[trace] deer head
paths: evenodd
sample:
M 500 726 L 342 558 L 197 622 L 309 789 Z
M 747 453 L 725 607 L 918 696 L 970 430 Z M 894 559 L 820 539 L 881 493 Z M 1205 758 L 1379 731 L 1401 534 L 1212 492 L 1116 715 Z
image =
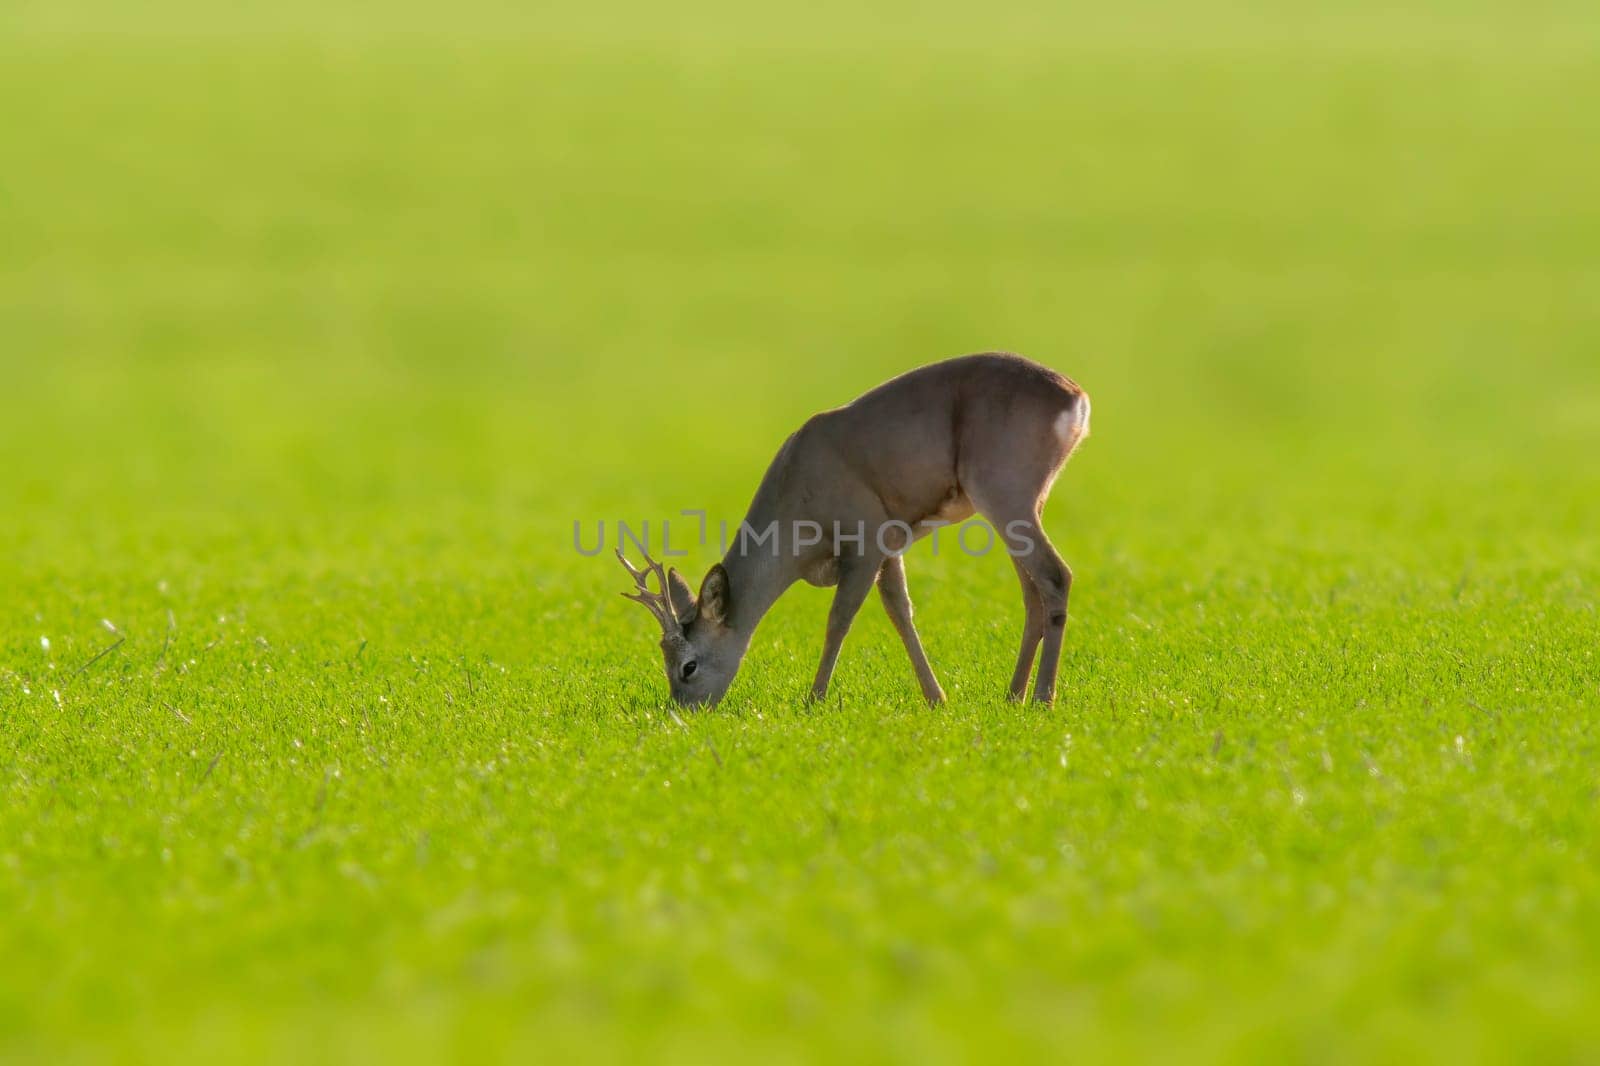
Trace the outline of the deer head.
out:
M 671 695 L 679 705 L 692 706 L 715 703 L 721 699 L 737 673 L 747 642 L 730 627 L 728 574 L 721 564 L 714 565 L 703 580 L 698 597 L 675 569 L 667 569 L 644 553 L 645 569 L 634 568 L 619 547 L 615 553 L 634 581 L 635 589 L 621 595 L 646 607 L 659 623 L 662 633 L 660 644 Z M 649 576 L 654 575 L 659 591 L 651 589 Z

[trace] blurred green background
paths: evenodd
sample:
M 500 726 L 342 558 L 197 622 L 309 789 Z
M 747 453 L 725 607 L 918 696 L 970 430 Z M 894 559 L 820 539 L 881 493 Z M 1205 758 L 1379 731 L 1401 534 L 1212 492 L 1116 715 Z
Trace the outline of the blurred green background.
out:
M 1015 1051 L 1192 1058 L 1596 1054 L 1596 589 L 1600 559 L 1600 10 L 1590 3 L 832 4 L 783 11 L 747 5 L 277 4 L 12 0 L 0 10 L 0 791 L 0 1047 L 38 1058 L 495 1054 L 956 1058 Z M 827 598 L 796 591 L 766 623 L 728 706 L 681 729 L 667 717 L 647 619 L 615 598 L 620 570 L 571 551 L 572 522 L 639 520 L 698 506 L 735 522 L 776 446 L 805 417 L 923 361 L 1000 347 L 1069 373 L 1095 397 L 1095 434 L 1058 483 L 1047 523 L 1077 577 L 1061 704 L 1049 714 L 1001 704 L 1021 611 L 1004 561 L 911 557 L 911 593 L 952 707 L 930 716 L 883 618 L 869 608 L 841 661 L 836 707 L 802 708 Z

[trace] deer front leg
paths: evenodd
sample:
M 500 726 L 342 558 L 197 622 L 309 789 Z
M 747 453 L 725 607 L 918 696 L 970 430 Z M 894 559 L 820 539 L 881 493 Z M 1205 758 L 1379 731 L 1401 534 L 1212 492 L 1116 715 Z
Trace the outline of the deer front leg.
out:
M 829 613 L 824 648 L 811 691 L 811 698 L 819 702 L 826 697 L 831 677 L 841 646 L 854 618 L 870 592 L 877 574 L 878 562 L 859 557 L 840 558 L 840 576 Z
M 902 556 L 892 554 L 883 563 L 878 573 L 877 582 L 881 600 L 910 657 L 925 699 L 931 704 L 937 705 L 945 702 L 945 695 L 937 680 L 923 649 L 913 622 L 913 611 L 907 587 Z

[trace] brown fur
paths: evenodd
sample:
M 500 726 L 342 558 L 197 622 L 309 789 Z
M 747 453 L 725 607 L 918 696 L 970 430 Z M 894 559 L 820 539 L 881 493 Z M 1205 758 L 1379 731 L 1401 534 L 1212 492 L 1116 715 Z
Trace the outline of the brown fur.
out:
M 685 703 L 716 702 L 730 683 L 758 622 L 781 593 L 797 580 L 836 587 L 823 654 L 812 688 L 815 699 L 825 696 L 837 654 L 855 614 L 875 584 L 912 661 L 924 694 L 933 703 L 945 698 L 922 650 L 912 619 L 901 557 L 879 550 L 874 533 L 888 522 L 905 523 L 921 538 L 932 531 L 924 521 L 958 522 L 980 512 L 1009 544 L 1033 549 L 1013 556 L 1025 603 L 1024 635 L 1009 695 L 1023 699 L 1037 648 L 1044 645 L 1033 698 L 1052 700 L 1072 575 L 1041 529 L 1040 512 L 1054 478 L 1088 430 L 1089 401 L 1082 389 L 1062 374 L 1013 354 L 987 353 L 943 361 L 902 374 L 845 405 L 812 417 L 781 446 L 756 492 L 744 524 L 758 533 L 776 521 L 779 541 L 754 546 L 738 537 L 707 579 L 722 583 L 721 618 L 700 611 L 665 658 L 674 697 Z M 813 522 L 824 532 L 819 544 L 804 546 L 794 534 L 798 522 Z M 866 544 L 832 540 L 834 522 L 848 535 L 864 522 Z

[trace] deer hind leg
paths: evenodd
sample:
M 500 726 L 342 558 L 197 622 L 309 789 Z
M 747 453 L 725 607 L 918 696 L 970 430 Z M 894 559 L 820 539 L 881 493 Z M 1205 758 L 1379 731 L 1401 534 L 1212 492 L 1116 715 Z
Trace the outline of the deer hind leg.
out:
M 993 524 L 1011 556 L 1023 585 L 1027 619 L 1010 693 L 1019 700 L 1024 694 L 1037 646 L 1039 664 L 1032 697 L 1039 702 L 1052 702 L 1061 651 L 1072 575 L 1045 533 L 1039 516 L 1056 477 L 1088 429 L 1089 409 L 1087 397 L 1075 390 L 1036 403 L 1004 406 L 992 402 L 969 412 L 960 444 L 959 480 L 977 510 Z
M 881 600 L 911 660 L 925 699 L 931 704 L 942 704 L 945 700 L 945 695 L 936 678 L 924 651 L 913 622 L 913 611 L 907 588 L 903 560 L 900 555 L 890 555 L 878 570 L 877 583 Z
M 1032 697 L 1043 704 L 1053 702 L 1055 682 L 1062 647 L 1072 575 L 1043 530 L 1040 515 L 1043 493 L 1036 489 L 1011 493 L 973 492 L 981 513 L 997 528 L 1025 587 L 1024 598 L 1027 613 L 1022 644 L 1010 691 L 1014 698 L 1022 698 L 1032 663 L 1035 639 L 1040 645 L 1038 670 Z M 1031 599 L 1026 590 L 1031 585 Z
M 855 616 L 871 591 L 879 568 L 879 559 L 861 556 L 839 558 L 839 578 L 828 616 L 824 648 L 811 691 L 811 698 L 817 702 L 825 699 L 840 649 Z
M 1012 558 L 1022 591 L 1025 611 L 1025 618 L 1020 650 L 1008 692 L 1009 699 L 1016 703 L 1025 699 L 1036 653 L 1044 633 L 1044 608 L 1032 580 L 1019 558 Z
M 1044 624 L 1039 665 L 1033 695 L 1034 701 L 1053 703 L 1056 677 L 1062 649 L 1072 578 L 1072 572 L 1056 551 L 1044 533 L 1042 526 L 1036 516 L 1030 534 L 1036 542 L 1034 551 L 1022 557 L 1029 576 L 1034 584 L 1044 616 Z

